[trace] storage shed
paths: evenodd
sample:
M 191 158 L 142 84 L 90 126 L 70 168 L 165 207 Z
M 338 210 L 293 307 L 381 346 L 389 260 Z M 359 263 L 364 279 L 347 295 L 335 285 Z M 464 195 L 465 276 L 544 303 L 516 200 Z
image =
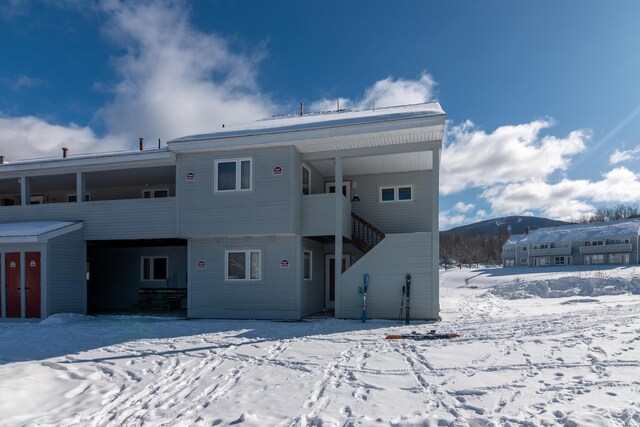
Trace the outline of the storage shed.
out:
M 1 284 L 0 301 L 1 315 L 3 319 L 45 318 L 53 313 L 62 312 L 86 313 L 86 244 L 82 237 L 83 222 L 53 221 L 35 221 L 33 222 L 8 223 L 0 224 L 0 270 Z

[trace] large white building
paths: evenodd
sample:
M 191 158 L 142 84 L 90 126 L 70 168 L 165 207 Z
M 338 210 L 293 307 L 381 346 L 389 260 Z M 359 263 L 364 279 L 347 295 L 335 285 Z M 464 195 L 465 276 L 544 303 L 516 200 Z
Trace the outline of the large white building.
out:
M 540 228 L 520 235 L 512 235 L 502 247 L 502 258 L 504 267 L 527 266 L 531 267 L 577 265 L 608 264 L 636 264 L 640 263 L 639 249 L 640 219 L 629 219 L 625 220 L 596 223 L 566 225 L 562 226 Z

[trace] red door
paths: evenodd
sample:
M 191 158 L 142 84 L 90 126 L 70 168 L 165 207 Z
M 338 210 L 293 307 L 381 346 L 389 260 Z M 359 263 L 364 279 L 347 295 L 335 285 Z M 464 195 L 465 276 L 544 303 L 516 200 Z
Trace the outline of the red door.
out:
M 40 252 L 26 252 L 25 255 L 26 284 L 25 288 L 26 294 L 26 318 L 41 318 L 41 281 Z
M 5 260 L 6 282 L 6 315 L 10 318 L 17 318 L 21 317 L 21 303 L 20 258 L 20 253 L 5 253 Z

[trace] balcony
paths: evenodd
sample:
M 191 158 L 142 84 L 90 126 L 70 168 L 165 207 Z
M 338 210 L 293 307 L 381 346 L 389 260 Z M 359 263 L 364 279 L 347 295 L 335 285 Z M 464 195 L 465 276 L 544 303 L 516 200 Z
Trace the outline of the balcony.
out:
M 516 255 L 516 253 L 515 251 L 511 251 L 509 252 L 502 252 L 502 259 L 515 259 Z
M 529 256 L 543 256 L 566 255 L 571 255 L 573 249 L 569 246 L 570 247 L 558 247 L 554 248 L 536 249 L 528 249 Z
M 335 201 L 336 197 L 334 193 L 321 193 L 321 194 L 302 195 L 302 207 L 301 211 L 302 219 L 302 230 L 301 234 L 304 236 L 327 236 L 335 234 Z M 342 212 L 343 236 L 351 238 L 351 203 L 344 197 L 342 197 Z
M 176 236 L 176 201 L 175 197 L 160 198 L 94 201 L 75 203 L 53 203 L 45 204 L 6 206 L 0 207 L 0 222 L 16 222 L 50 220 L 79 221 L 84 221 L 84 239 L 89 240 L 107 240 L 157 238 L 172 238 Z
M 580 254 L 584 255 L 587 254 L 615 253 L 632 252 L 632 247 L 631 243 L 624 243 L 620 244 L 610 244 L 606 245 L 586 246 L 580 246 Z

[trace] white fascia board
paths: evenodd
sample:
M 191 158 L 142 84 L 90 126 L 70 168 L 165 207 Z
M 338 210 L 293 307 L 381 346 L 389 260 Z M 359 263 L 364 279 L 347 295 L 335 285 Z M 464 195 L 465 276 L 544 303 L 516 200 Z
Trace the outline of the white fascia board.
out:
M 54 173 L 58 174 L 91 171 L 119 169 L 128 166 L 134 166 L 138 167 L 172 165 L 176 163 L 176 154 L 168 150 L 157 150 L 159 151 L 146 152 L 106 153 L 102 155 L 92 155 L 53 159 L 47 159 L 0 164 L 0 178 L 6 178 L 19 177 L 26 174 L 33 175 Z
M 350 123 L 315 129 L 274 131 L 245 135 L 226 136 L 222 135 L 208 139 L 185 140 L 167 143 L 171 150 L 179 153 L 184 152 L 233 150 L 261 147 L 286 146 L 290 145 L 307 146 L 321 141 L 323 145 L 332 140 L 339 141 L 352 137 L 365 139 L 370 136 L 382 133 L 393 133 L 399 131 L 408 131 L 413 130 L 419 132 L 421 128 L 430 127 L 435 127 L 440 134 L 444 128 L 445 114 L 419 117 L 383 120 L 367 123 Z M 319 146 L 316 150 L 322 150 Z
M 76 231 L 83 228 L 83 223 L 81 220 L 70 225 L 42 234 L 38 236 L 38 242 L 44 243 L 51 239 L 71 232 Z

